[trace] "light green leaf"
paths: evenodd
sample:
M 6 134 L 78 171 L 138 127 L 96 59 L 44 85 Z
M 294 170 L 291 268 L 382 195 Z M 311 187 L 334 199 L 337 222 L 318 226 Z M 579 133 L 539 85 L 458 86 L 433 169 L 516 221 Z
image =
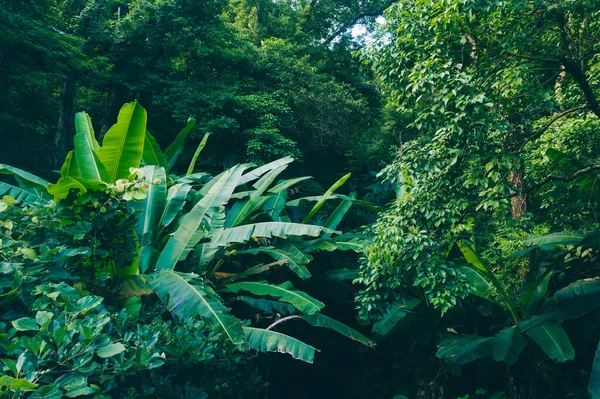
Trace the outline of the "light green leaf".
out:
M 273 285 L 263 282 L 244 282 L 229 284 L 225 286 L 236 294 L 242 291 L 250 292 L 255 295 L 268 295 L 279 300 L 292 304 L 302 312 L 310 315 L 320 311 L 325 305 L 321 302 L 307 294 L 301 291 L 295 290 L 293 286 L 290 282 L 285 282 L 279 285 Z
M 130 173 L 129 169 L 139 167 L 143 155 L 147 116 L 144 108 L 136 102 L 132 102 L 124 105 L 121 109 L 118 116 L 117 123 L 108 130 L 103 140 L 103 144 L 98 153 L 98 157 L 107 170 L 108 181 L 113 183 L 120 179 L 129 177 Z
M 362 334 L 348 326 L 334 319 L 324 315 L 320 313 L 316 313 L 312 315 L 305 315 L 304 319 L 310 324 L 317 327 L 322 327 L 331 329 L 346 337 L 370 347 L 374 347 L 374 342 Z
M 13 321 L 12 322 L 13 327 L 18 331 L 38 331 L 39 327 L 37 323 L 34 319 L 26 317 L 24 317 Z
M 310 363 L 314 361 L 315 348 L 287 335 L 278 332 L 250 327 L 244 327 L 245 334 L 249 345 L 252 349 L 264 352 L 270 351 L 289 354 L 294 358 Z
M 186 176 L 192 175 L 198 158 L 201 152 L 205 146 L 210 135 L 210 133 L 206 133 L 201 141 L 198 146 L 191 161 L 187 171 Z
M 125 351 L 126 349 L 124 345 L 120 343 L 113 343 L 108 345 L 107 345 L 97 350 L 97 355 L 102 358 L 108 358 L 119 354 Z
M 330 196 L 350 178 L 351 174 L 352 173 L 348 173 L 348 174 L 344 176 L 334 183 L 324 194 L 325 197 Z M 308 223 L 313 216 L 317 213 L 324 204 L 326 200 L 322 199 L 317 202 L 302 222 L 304 224 Z
M 158 272 L 153 275 L 150 285 L 170 312 L 183 322 L 191 318 L 199 316 L 206 318 L 214 325 L 221 329 L 230 340 L 235 344 L 242 344 L 244 341 L 244 334 L 240 320 L 228 313 L 228 309 L 220 302 L 215 298 L 210 297 L 202 287 L 189 281 L 197 276 L 178 273 L 168 270 L 164 270 Z

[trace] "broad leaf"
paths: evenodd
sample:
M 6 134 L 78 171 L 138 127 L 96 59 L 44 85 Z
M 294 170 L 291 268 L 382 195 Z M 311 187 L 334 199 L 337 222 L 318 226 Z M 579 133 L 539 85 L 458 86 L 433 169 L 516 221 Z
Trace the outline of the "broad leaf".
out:
M 170 312 L 183 322 L 189 319 L 197 316 L 201 316 L 207 319 L 216 326 L 218 326 L 234 344 L 240 344 L 244 342 L 244 334 L 241 323 L 237 318 L 229 314 L 227 308 L 220 302 L 216 299 L 209 296 L 201 286 L 194 284 L 190 280 L 196 277 L 195 275 L 186 275 L 167 270 L 157 272 L 153 275 L 150 284 L 153 289 Z
M 526 333 L 529 337 L 533 339 L 550 358 L 560 363 L 574 359 L 575 353 L 568 336 L 562 327 L 556 324 L 548 324 L 546 325 L 542 325 L 529 329 Z
M 492 346 L 493 338 L 487 338 L 474 335 L 468 335 L 448 338 L 439 343 L 436 357 L 461 365 L 466 364 L 478 359 L 492 354 Z
M 362 334 L 348 326 L 336 320 L 324 315 L 320 313 L 316 313 L 312 315 L 305 315 L 304 318 L 308 323 L 314 326 L 328 328 L 333 330 L 344 336 L 370 347 L 374 347 L 374 342 Z
M 129 169 L 139 167 L 143 155 L 146 127 L 146 121 L 147 117 L 145 109 L 135 101 L 124 105 L 121 109 L 118 116 L 117 123 L 108 130 L 103 140 L 103 144 L 98 153 L 98 157 L 105 167 L 108 174 L 108 181 L 113 183 L 120 179 L 129 177 L 130 173 Z
M 321 310 L 325 305 L 316 299 L 301 291 L 295 290 L 293 286 L 290 282 L 286 282 L 279 285 L 272 285 L 265 282 L 242 282 L 225 285 L 228 289 L 236 293 L 243 291 L 249 292 L 255 295 L 267 295 L 282 301 L 292 304 L 302 312 L 311 315 Z
M 47 201 L 43 198 L 36 194 L 31 192 L 11 185 L 0 181 L 0 198 L 6 195 L 11 197 L 15 199 L 18 204 L 22 202 L 30 204 L 41 203 L 46 203 Z
M 263 311 L 269 313 L 276 314 L 287 315 L 295 313 L 296 309 L 293 305 L 272 300 L 265 299 L 261 298 L 256 298 L 245 296 L 240 296 L 235 298 L 255 308 Z
M 113 343 L 108 345 L 107 345 L 97 350 L 97 355 L 102 358 L 108 358 L 119 354 L 125 351 L 126 349 L 124 345 L 120 343 Z
M 200 240 L 208 235 L 210 229 L 201 227 L 210 223 L 207 219 L 209 216 L 227 203 L 241 176 L 246 167 L 245 165 L 239 165 L 232 168 L 218 178 L 218 182 L 212 186 L 209 192 L 193 207 L 191 211 L 182 217 L 181 222 L 161 253 L 157 262 L 157 269 L 173 269 L 179 260 L 184 260 L 189 252 L 197 245 Z
M 295 249 L 299 252 L 289 252 L 282 249 L 271 247 L 258 247 L 256 248 L 234 252 L 234 255 L 238 255 L 249 254 L 254 255 L 265 254 L 276 260 L 282 261 L 296 274 L 303 279 L 310 277 L 311 275 L 305 265 L 313 258 L 307 256 L 295 247 L 291 247 L 290 249 Z
M 565 287 L 558 291 L 550 298 L 545 301 L 542 306 L 542 310 L 546 320 L 560 322 L 573 319 L 578 318 L 600 307 L 600 277 L 579 280 Z
M 493 338 L 493 359 L 496 361 L 503 361 L 510 365 L 512 365 L 516 363 L 527 344 L 527 339 L 515 326 L 501 331 Z
M 285 157 L 266 164 L 260 167 L 254 169 L 243 175 L 239 181 L 238 185 L 242 185 L 250 182 L 257 179 L 266 173 L 272 170 L 288 164 L 293 162 L 293 158 L 289 157 Z
M 91 146 L 88 136 L 83 133 L 77 133 L 74 138 L 74 144 L 75 148 L 74 152 L 80 176 L 86 179 L 88 179 L 109 182 L 107 172 L 104 166 L 100 161 L 96 153 Z
M 395 325 L 413 310 L 421 301 L 417 299 L 411 299 L 409 300 L 403 300 L 391 306 L 387 313 L 373 325 L 372 332 L 382 335 L 385 335 L 389 333 Z
M 269 351 L 289 354 L 294 358 L 310 363 L 314 361 L 315 348 L 287 335 L 278 332 L 262 329 L 250 327 L 244 327 L 244 331 L 250 348 L 263 352 Z
M 272 238 L 270 237 L 287 238 L 290 236 L 306 236 L 317 237 L 323 230 L 323 226 L 307 225 L 294 223 L 276 222 L 264 222 L 225 229 L 216 233 L 213 238 L 214 245 L 221 246 L 227 246 L 233 243 L 243 243 L 248 241 L 252 238 Z

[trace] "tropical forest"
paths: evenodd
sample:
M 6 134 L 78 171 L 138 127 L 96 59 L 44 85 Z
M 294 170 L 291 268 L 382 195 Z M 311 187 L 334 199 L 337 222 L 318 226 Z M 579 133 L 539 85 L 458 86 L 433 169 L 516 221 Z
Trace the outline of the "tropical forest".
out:
M 600 399 L 600 0 L 0 0 L 0 399 L 62 399 Z

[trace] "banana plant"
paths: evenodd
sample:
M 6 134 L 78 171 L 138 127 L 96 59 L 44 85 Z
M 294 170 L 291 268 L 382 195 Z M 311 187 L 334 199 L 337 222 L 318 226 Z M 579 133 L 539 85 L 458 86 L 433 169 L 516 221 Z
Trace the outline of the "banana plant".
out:
M 249 165 L 236 165 L 194 189 L 187 183 L 177 183 L 167 188 L 164 168 L 146 166 L 142 173 L 145 179 L 153 182 L 141 206 L 139 233 L 143 238 L 140 266 L 145 275 L 124 281 L 119 290 L 119 295 L 126 296 L 154 292 L 176 318 L 183 321 L 199 315 L 206 318 L 218 328 L 235 344 L 248 344 L 252 349 L 288 353 L 295 358 L 312 363 L 316 349 L 294 338 L 272 330 L 246 326 L 242 320 L 233 316 L 225 303 L 244 302 L 262 311 L 270 310 L 305 321 L 314 326 L 328 328 L 371 347 L 373 342 L 355 330 L 321 313 L 324 304 L 306 293 L 295 289 L 290 280 L 279 284 L 272 284 L 264 280 L 256 280 L 256 276 L 274 268 L 286 267 L 302 279 L 311 277 L 307 266 L 312 258 L 303 248 L 309 248 L 311 242 L 318 243 L 318 249 L 334 250 L 337 242 L 344 249 L 359 250 L 365 245 L 356 234 L 350 242 L 336 241 L 330 237 L 338 234 L 335 230 L 354 199 L 353 195 L 344 200 L 324 224 L 293 223 L 286 213 L 286 190 L 306 178 L 276 180 L 294 159 L 284 158 L 254 169 Z M 259 263 L 240 271 L 226 270 L 236 264 L 240 258 L 250 260 L 258 256 L 274 260 L 266 264 Z M 174 182 L 190 181 L 193 175 L 188 175 L 186 179 L 170 179 Z M 190 203 L 187 208 L 182 205 L 186 200 Z
M 121 190 L 127 185 L 139 188 L 123 197 L 138 210 L 137 233 L 140 240 L 138 257 L 131 267 L 113 276 L 116 283 L 115 293 L 121 299 L 141 305 L 140 296 L 156 294 L 176 319 L 182 321 L 195 317 L 203 317 L 216 326 L 236 345 L 248 345 L 257 350 L 286 352 L 301 360 L 312 362 L 316 350 L 303 342 L 273 330 L 251 327 L 231 313 L 225 302 L 243 301 L 241 293 L 256 296 L 254 304 L 273 302 L 273 308 L 286 309 L 279 314 L 292 314 L 315 326 L 329 328 L 366 345 L 373 345 L 370 340 L 355 330 L 320 313 L 325 304 L 307 294 L 294 288 L 291 282 L 272 284 L 263 280 L 254 280 L 257 275 L 276 267 L 286 267 L 303 279 L 310 277 L 308 265 L 312 258 L 309 252 L 338 249 L 360 251 L 367 241 L 360 235 L 341 235 L 335 230 L 351 205 L 357 202 L 355 195 L 343 196 L 333 194 L 350 176 L 344 176 L 321 196 L 287 201 L 287 189 L 309 177 L 282 180 L 278 177 L 294 159 L 287 157 L 259 167 L 246 164 L 237 165 L 212 178 L 207 174 L 194 172 L 196 160 L 206 143 L 208 135 L 201 141 L 185 176 L 178 177 L 170 173 L 181 151 L 185 138 L 196 122 L 192 119 L 163 152 L 146 127 L 147 115 L 143 107 L 134 102 L 124 105 L 119 114 L 117 122 L 106 134 L 102 146 L 96 140 L 91 120 L 86 113 L 78 113 L 75 118 L 74 150 L 67 155 L 58 181 L 52 184 L 20 170 L 1 165 L 0 172 L 14 175 L 21 187 L 0 187 L 22 201 L 61 200 L 74 190 L 80 195 L 109 188 Z M 317 201 L 302 222 L 292 222 L 288 210 L 302 201 Z M 314 224 L 310 222 L 327 200 L 342 200 L 337 209 L 325 220 Z M 273 262 L 265 264 L 258 263 L 241 271 L 222 270 L 238 263 L 239 259 L 252 259 L 270 257 Z
M 578 280 L 557 291 L 552 295 L 548 295 L 549 281 L 559 272 L 550 268 L 540 270 L 530 283 L 523 287 L 519 302 L 514 300 L 488 264 L 480 257 L 468 242 L 462 241 L 457 243 L 466 263 L 459 268 L 468 280 L 471 294 L 482 298 L 505 312 L 507 323 L 495 336 L 485 337 L 474 335 L 458 335 L 443 340 L 439 345 L 437 356 L 451 363 L 462 365 L 490 355 L 496 361 L 502 361 L 510 365 L 516 363 L 529 341 L 533 340 L 552 360 L 562 363 L 574 359 L 575 353 L 569 338 L 561 323 L 565 321 L 581 317 L 588 313 L 600 308 L 600 277 Z M 539 237 L 530 237 L 525 242 L 531 246 L 526 251 L 536 248 L 549 248 L 556 245 L 577 245 L 583 242 L 593 242 L 591 238 L 594 234 L 587 236 L 561 233 Z

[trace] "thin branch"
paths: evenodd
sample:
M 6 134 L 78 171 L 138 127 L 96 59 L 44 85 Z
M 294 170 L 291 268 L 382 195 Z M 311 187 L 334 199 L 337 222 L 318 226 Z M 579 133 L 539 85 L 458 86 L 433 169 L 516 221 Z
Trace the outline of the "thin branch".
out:
M 383 14 L 385 10 L 395 3 L 395 1 L 390 1 L 385 4 L 382 8 L 369 12 L 362 13 L 358 15 L 351 20 L 346 22 L 323 42 L 326 46 L 333 40 L 349 28 L 357 23 L 361 20 L 368 17 L 377 17 Z
M 266 330 L 270 330 L 279 324 L 286 322 L 293 319 L 303 319 L 303 316 L 299 315 L 292 315 L 280 319 L 276 321 L 266 328 Z
M 585 104 L 567 110 L 559 114 L 554 115 L 549 122 L 536 132 L 519 143 L 517 146 L 520 150 L 528 143 L 532 141 L 536 140 L 552 126 L 556 121 L 573 113 L 579 110 L 587 108 L 589 105 Z
M 532 185 L 531 189 L 535 189 L 539 188 L 552 181 L 570 182 L 582 176 L 586 175 L 595 171 L 600 170 L 600 165 L 596 164 L 595 165 L 591 165 L 576 172 L 572 175 L 568 177 L 554 176 L 550 176 L 533 186 Z

